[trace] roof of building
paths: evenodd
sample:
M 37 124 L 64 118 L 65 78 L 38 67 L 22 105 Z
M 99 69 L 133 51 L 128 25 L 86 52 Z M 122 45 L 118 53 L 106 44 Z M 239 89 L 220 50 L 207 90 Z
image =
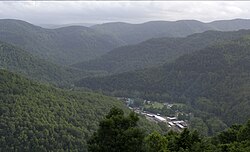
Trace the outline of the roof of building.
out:
M 160 116 L 155 115 L 155 118 L 161 121 L 166 121 L 166 119 Z

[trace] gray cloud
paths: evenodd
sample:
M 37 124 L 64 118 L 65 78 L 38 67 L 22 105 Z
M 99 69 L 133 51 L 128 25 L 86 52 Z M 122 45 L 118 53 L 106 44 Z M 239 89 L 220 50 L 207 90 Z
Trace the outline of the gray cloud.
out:
M 73 1 L 65 2 L 61 1 L 49 2 L 36 1 L 24 2 L 14 2 L 2 1 L 0 4 L 0 18 L 8 18 L 25 20 L 34 24 L 58 24 L 81 23 L 98 23 L 120 21 L 124 22 L 139 23 L 154 20 L 171 20 L 194 19 L 206 22 L 222 19 L 247 18 L 250 18 L 250 2 L 244 1 L 240 2 L 230 1 L 187 1 L 162 1 L 158 2 L 152 1 L 146 1 L 142 2 L 138 1 L 118 2 L 112 1 Z

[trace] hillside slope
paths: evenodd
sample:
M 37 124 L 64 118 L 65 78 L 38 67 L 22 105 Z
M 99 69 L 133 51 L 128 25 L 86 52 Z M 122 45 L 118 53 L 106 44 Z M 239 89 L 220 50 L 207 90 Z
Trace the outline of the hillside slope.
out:
M 44 82 L 48 82 L 59 85 L 69 85 L 73 81 L 79 79 L 79 78 L 88 76 L 94 73 L 88 72 L 84 72 L 82 71 L 56 65 L 47 61 L 40 59 L 29 53 L 12 45 L 2 42 L 0 42 L 0 68 L 9 70 L 10 71 L 22 74 L 23 75 L 32 79 Z
M 111 106 L 116 106 L 124 108 L 121 103 L 111 98 L 92 93 L 66 91 L 43 85 L 30 81 L 26 79 L 10 73 L 4 70 L 0 70 L 0 126 L 1 151 L 15 150 L 20 151 L 26 150 L 43 151 L 46 149 L 48 151 L 67 150 L 67 149 L 84 151 L 86 138 L 97 128 L 98 122 L 109 109 Z
M 121 45 L 121 42 L 109 35 L 99 33 L 92 29 L 86 27 L 80 26 L 74 26 L 55 29 L 45 29 L 20 20 L 0 19 L 0 40 L 14 45 L 28 51 L 32 54 L 40 57 L 43 59 L 49 59 L 55 63 L 65 65 L 87 60 L 92 59 L 99 56 L 116 47 Z
M 175 62 L 156 68 L 148 69 L 135 72 L 129 72 L 105 77 L 95 78 L 87 78 L 77 83 L 78 86 L 87 87 L 96 90 L 101 90 L 121 95 L 138 95 L 145 98 L 157 100 L 165 100 L 169 102 L 183 102 L 190 105 L 195 108 L 219 117 L 227 124 L 240 123 L 247 121 L 250 116 L 249 108 L 250 108 L 250 55 L 250 41 L 249 36 L 241 39 L 218 44 L 193 53 L 189 55 L 185 55 L 179 58 Z
M 5 70 L 0 70 L 0 151 L 86 151 L 86 141 L 90 136 L 98 128 L 98 123 L 107 113 L 111 107 L 115 106 L 122 109 L 127 113 L 130 112 L 123 103 L 113 98 L 98 94 L 89 92 L 64 90 L 31 81 L 25 78 L 9 72 Z M 139 126 L 149 131 L 155 130 L 162 131 L 158 126 L 143 119 L 141 119 Z
M 177 58 L 184 54 L 187 54 L 204 48 L 214 43 L 222 41 L 229 40 L 237 39 L 245 35 L 250 34 L 250 30 L 239 30 L 241 31 L 230 32 L 208 31 L 203 33 L 190 35 L 184 38 L 160 38 L 148 40 L 144 42 L 135 45 L 120 47 L 113 50 L 104 55 L 99 58 L 86 62 L 79 63 L 72 66 L 80 69 L 95 70 L 100 70 L 105 71 L 111 73 L 119 73 L 145 68 L 162 65 L 164 63 L 173 61 Z

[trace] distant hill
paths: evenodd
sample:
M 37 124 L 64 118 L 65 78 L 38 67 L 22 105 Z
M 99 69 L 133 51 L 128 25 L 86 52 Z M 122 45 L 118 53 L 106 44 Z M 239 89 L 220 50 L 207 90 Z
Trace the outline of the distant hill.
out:
M 28 23 L 23 21 L 18 20 L 0 19 L 0 40 L 14 45 L 28 51 L 32 54 L 40 57 L 43 59 L 47 59 L 52 61 L 57 64 L 66 65 L 76 63 L 78 62 L 95 58 L 122 44 L 120 41 L 109 35 L 100 33 L 92 29 L 86 27 L 80 26 L 74 26 L 66 27 L 55 29 L 45 29 Z
M 99 58 L 90 61 L 74 64 L 76 65 L 72 65 L 80 69 L 95 70 L 99 70 L 108 72 L 112 74 L 115 73 L 120 73 L 129 71 L 161 65 L 167 62 L 171 62 L 182 55 L 190 53 L 204 48 L 220 41 L 230 40 L 237 39 L 245 35 L 250 34 L 250 30 L 239 30 L 241 31 L 230 32 L 208 31 L 203 33 L 190 35 L 184 38 L 157 38 L 148 40 L 139 44 L 121 47 L 115 49 L 102 56 Z
M 0 126 L 1 151 L 24 151 L 86 151 L 86 141 L 98 127 L 98 123 L 107 113 L 111 107 L 115 106 L 122 109 L 127 113 L 130 112 L 123 103 L 113 98 L 90 92 L 76 91 L 63 90 L 46 85 L 40 84 L 4 70 L 0 70 Z M 160 131 L 160 128 L 154 124 L 143 119 L 139 122 L 140 126 L 151 131 L 156 129 Z
M 229 31 L 244 29 L 250 29 L 250 20 L 246 19 L 236 19 L 232 20 L 222 20 L 216 21 L 209 23 L 204 23 L 199 21 L 193 20 L 166 21 L 152 21 L 140 24 L 132 24 L 120 22 L 108 23 L 97 25 L 92 26 L 91 28 L 104 33 L 111 34 L 122 40 L 127 44 L 135 44 L 152 38 L 169 37 L 184 37 L 195 33 L 199 33 L 210 30 Z
M 215 21 L 208 23 L 207 24 L 212 27 L 216 30 L 225 31 L 233 31 L 243 29 L 250 29 L 249 27 L 250 19 L 234 19 L 232 20 L 221 20 Z
M 54 64 L 39 58 L 27 52 L 12 45 L 2 42 L 0 42 L 0 68 L 9 70 L 16 73 L 19 73 L 27 77 L 44 82 L 48 82 L 59 85 L 69 85 L 71 84 L 73 80 L 77 80 L 83 76 L 85 77 L 91 75 L 89 74 L 94 74 L 90 72 L 85 72 L 71 68 L 64 67 L 60 66 Z
M 110 93 L 128 96 L 135 95 L 150 99 L 159 100 L 164 100 L 168 102 L 183 102 L 202 112 L 206 112 L 219 117 L 228 125 L 235 123 L 242 123 L 248 120 L 250 116 L 250 63 L 250 40 L 249 35 L 245 37 L 237 40 L 220 43 L 181 57 L 176 60 L 172 63 L 166 64 L 157 68 L 146 69 L 135 72 L 129 72 L 110 76 L 95 78 L 86 78 L 77 83 L 77 86 L 86 87 L 95 90 L 102 90 Z
M 135 44 L 152 38 L 169 37 L 184 37 L 191 34 L 203 32 L 209 30 L 221 30 L 223 31 L 245 29 L 250 29 L 250 21 L 248 20 L 239 19 L 226 21 L 217 21 L 209 23 L 204 23 L 194 20 L 182 20 L 173 22 L 167 21 L 154 21 L 141 24 L 115 23 L 108 23 L 89 27 L 79 26 L 71 26 L 54 29 L 45 29 L 20 20 L 4 19 L 0 19 L 0 41 L 9 43 L 28 51 L 34 55 L 38 56 L 43 59 L 50 60 L 57 64 L 68 65 L 90 60 L 99 57 L 104 54 L 117 47 L 131 44 Z
M 90 23 L 71 23 L 69 24 L 39 24 L 38 26 L 45 28 L 52 29 L 60 28 L 64 27 L 73 26 L 82 26 L 89 27 L 94 25 L 96 24 Z

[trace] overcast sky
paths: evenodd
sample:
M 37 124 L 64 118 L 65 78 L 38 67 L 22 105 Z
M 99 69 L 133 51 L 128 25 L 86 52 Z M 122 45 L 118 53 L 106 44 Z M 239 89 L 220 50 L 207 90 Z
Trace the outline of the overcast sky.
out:
M 0 1 L 0 17 L 1 19 L 5 18 L 18 19 L 24 20 L 34 24 L 58 24 L 81 23 L 96 23 L 113 22 L 117 21 L 133 23 L 140 23 L 153 20 L 164 20 L 171 21 L 187 19 L 193 19 L 205 22 L 224 19 L 230 19 L 239 18 L 250 19 L 250 2 L 245 1 L 243 2 L 228 1 L 224 2 L 212 1 L 207 1 L 203 2 L 199 1 L 190 2 L 172 1 L 166 1 L 156 2 L 152 1 L 140 2 L 121 2 L 95 1 L 65 2 L 61 1 L 53 2 L 16 2 Z

